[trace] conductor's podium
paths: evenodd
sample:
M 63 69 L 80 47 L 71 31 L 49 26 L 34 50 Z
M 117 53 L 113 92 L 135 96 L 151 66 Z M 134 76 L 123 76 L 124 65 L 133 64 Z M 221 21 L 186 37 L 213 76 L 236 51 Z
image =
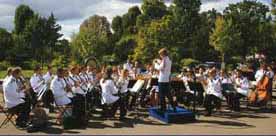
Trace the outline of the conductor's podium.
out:
M 153 107 L 149 108 L 149 115 L 157 119 L 166 123 L 186 123 L 195 121 L 195 117 L 194 113 L 190 111 L 183 108 L 179 107 L 176 108 L 176 112 L 173 111 L 173 108 L 169 107 L 165 112 L 160 111 L 158 107 Z

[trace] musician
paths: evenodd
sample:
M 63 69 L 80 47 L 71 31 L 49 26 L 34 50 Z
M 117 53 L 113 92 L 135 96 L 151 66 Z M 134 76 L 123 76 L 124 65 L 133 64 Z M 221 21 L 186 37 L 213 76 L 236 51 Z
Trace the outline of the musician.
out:
M 128 60 L 127 58 L 127 62 L 123 65 L 123 69 L 125 69 L 129 71 L 133 70 L 132 69 L 132 65 L 129 58 Z
M 232 101 L 233 103 L 232 102 L 233 110 L 236 111 L 240 111 L 240 101 L 239 99 L 244 97 L 248 97 L 249 93 L 249 82 L 247 78 L 244 73 L 240 70 L 238 70 L 237 73 L 237 78 L 235 80 L 235 86 L 237 93 L 236 92 L 235 96 Z
M 85 98 L 87 90 L 88 89 L 85 82 L 83 81 L 79 75 L 80 74 L 80 70 L 78 66 L 73 66 L 70 71 L 71 72 L 69 77 L 69 81 L 72 88 L 71 88 L 74 95 L 73 100 L 73 116 L 78 117 L 79 125 L 84 126 L 88 125 L 87 124 L 86 113 L 85 107 L 86 105 L 86 98 Z
M 122 103 L 122 101 L 118 95 L 118 90 L 112 78 L 112 70 L 111 68 L 107 68 L 103 78 L 100 80 L 100 84 L 102 89 L 102 104 L 104 105 L 103 109 L 104 107 L 103 113 L 103 117 L 114 117 L 118 107 L 120 107 L 120 119 L 122 119 L 125 117 L 126 113 L 124 106 L 120 103 Z M 111 106 L 112 107 L 110 111 L 108 110 L 107 106 Z
M 49 108 L 50 110 L 50 112 L 52 112 L 54 111 L 54 107 L 53 106 L 54 100 L 53 95 L 51 90 L 49 90 L 49 84 L 47 84 L 51 81 L 47 81 L 50 80 L 49 76 L 43 76 L 42 69 L 39 65 L 37 65 L 34 70 L 34 73 L 30 80 L 30 83 L 32 88 L 38 99 L 42 101 L 44 105 L 45 108 Z M 47 80 L 43 77 L 49 78 Z
M 174 110 L 176 110 L 175 103 L 174 105 L 172 94 L 171 96 L 170 85 L 170 81 L 171 67 L 172 63 L 169 57 L 168 56 L 168 52 L 166 48 L 164 48 L 160 50 L 159 53 L 161 60 L 161 62 L 155 61 L 154 60 L 155 70 L 156 68 L 159 72 L 158 83 L 159 92 L 161 107 L 161 111 L 166 111 L 166 104 L 165 97 L 168 97 L 169 101 L 171 104 Z
M 30 83 L 35 93 L 39 93 L 42 89 L 43 88 L 43 84 L 45 84 L 45 79 L 43 78 L 42 69 L 41 67 L 37 65 L 34 70 L 34 74 L 33 75 L 30 79 Z
M 81 96 L 82 95 L 84 96 L 85 95 L 85 91 L 84 88 L 82 88 L 84 84 L 83 84 L 82 80 L 79 75 L 80 72 L 78 66 L 73 66 L 70 71 L 69 81 L 72 86 L 72 89 L 73 93 L 74 93 Z
M 53 73 L 53 69 L 51 65 L 48 65 L 47 68 L 47 72 L 43 77 L 43 78 L 45 81 L 45 82 L 50 84 L 51 81 L 54 76 Z
M 17 127 L 23 128 L 27 127 L 27 124 L 29 120 L 29 114 L 31 110 L 30 109 L 30 105 L 24 101 L 25 95 L 25 93 L 23 93 L 29 89 L 30 88 L 24 87 L 20 87 L 18 83 L 19 83 L 21 73 L 21 69 L 19 68 L 13 68 L 11 74 L 11 76 L 7 78 L 3 85 L 3 89 L 4 95 L 5 105 L 8 109 L 9 111 L 17 113 L 16 124 Z
M 80 70 L 80 74 L 79 75 L 81 79 L 84 83 L 88 85 L 90 82 L 90 78 L 88 74 L 87 73 L 87 67 L 86 66 L 82 66 Z
M 188 83 L 191 82 L 195 82 L 195 77 L 193 71 L 189 69 L 187 69 L 187 70 L 183 77 L 182 76 L 182 80 L 186 89 L 186 91 L 184 95 L 184 104 L 189 107 L 190 106 L 190 102 L 192 101 L 195 91 L 190 89 L 190 87 Z
M 93 69 L 91 66 L 87 66 L 87 72 L 86 72 L 89 78 L 89 81 L 93 82 L 95 80 L 96 76 L 96 71 L 95 70 L 97 69 Z
M 204 106 L 206 110 L 206 116 L 211 116 L 212 112 L 212 110 L 216 107 L 218 109 L 220 108 L 221 104 L 221 100 L 219 100 L 223 97 L 222 93 L 221 82 L 219 78 L 217 78 L 216 73 L 217 73 L 215 69 L 213 69 L 209 71 L 209 76 L 207 80 L 203 81 L 203 83 L 206 87 L 206 95 L 205 99 Z M 214 102 L 214 106 L 213 104 Z
M 58 68 L 57 71 L 57 76 L 55 76 L 53 80 L 52 79 L 50 87 L 53 93 L 55 101 L 58 106 L 62 106 L 67 105 L 70 103 L 71 103 L 71 101 L 68 97 L 66 91 L 66 84 L 64 78 L 64 70 L 62 68 Z
M 63 77 L 66 85 L 66 89 L 65 90 L 68 97 L 72 102 L 73 100 L 74 95 L 72 91 L 73 83 L 70 82 L 70 76 L 69 78 L 70 74 L 69 69 L 65 68 L 63 69 L 64 73 L 63 71 Z
M 7 73 L 6 76 L 3 81 L 3 85 L 4 83 L 8 78 L 9 80 L 9 78 L 12 74 L 12 69 L 14 68 L 10 67 L 7 69 Z
M 255 77 L 256 81 L 254 84 L 254 85 L 258 85 L 257 84 L 263 77 L 266 73 L 267 69 L 266 68 L 266 64 L 262 63 L 260 66 L 260 69 L 256 71 Z

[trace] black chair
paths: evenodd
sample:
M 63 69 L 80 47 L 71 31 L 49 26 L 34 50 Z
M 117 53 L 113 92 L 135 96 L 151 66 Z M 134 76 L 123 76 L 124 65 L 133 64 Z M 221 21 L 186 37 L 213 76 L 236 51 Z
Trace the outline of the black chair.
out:
M 10 110 L 4 106 L 3 107 L 0 103 L 0 112 L 4 113 L 5 117 L 5 118 L 2 122 L 0 126 L 0 128 L 1 128 L 9 123 L 11 123 L 15 128 L 16 126 L 16 124 L 14 118 L 16 116 L 16 112 L 11 110 Z M 4 99 L 4 95 L 2 94 L 1 93 L 2 97 L 3 104 L 5 103 Z

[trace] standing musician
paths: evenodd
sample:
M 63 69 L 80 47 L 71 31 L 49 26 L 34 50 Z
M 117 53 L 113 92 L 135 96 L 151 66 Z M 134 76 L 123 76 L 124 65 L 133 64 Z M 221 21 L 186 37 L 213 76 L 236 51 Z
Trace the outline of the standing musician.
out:
M 213 69 L 209 71 L 209 76 L 207 80 L 203 81 L 203 83 L 206 87 L 206 95 L 205 99 L 204 106 L 206 109 L 206 116 L 211 116 L 212 112 L 212 110 L 216 107 L 218 109 L 220 108 L 221 104 L 221 100 L 219 100 L 223 97 L 222 93 L 221 82 L 219 78 L 218 79 L 216 75 L 216 71 L 217 70 Z M 213 104 L 214 102 L 214 106 Z
M 30 80 L 30 83 L 33 90 L 36 95 L 36 96 L 39 101 L 41 100 L 43 102 L 44 106 L 45 107 L 50 109 L 50 111 L 53 111 L 53 107 L 52 105 L 54 101 L 53 95 L 51 90 L 50 92 L 49 88 L 50 78 L 47 76 L 45 76 L 43 78 L 42 69 L 39 65 L 37 65 L 34 70 L 34 73 Z M 47 80 L 44 78 L 45 77 L 47 77 Z
M 124 119 L 126 114 L 126 111 L 124 106 L 123 106 L 121 98 L 118 95 L 118 90 L 112 78 L 112 70 L 111 68 L 107 68 L 103 78 L 100 80 L 100 84 L 102 89 L 102 96 L 103 112 L 102 116 L 105 117 L 114 117 L 118 107 L 120 107 L 120 119 Z M 108 106 L 111 106 L 111 108 L 109 112 Z
M 17 113 L 16 123 L 17 127 L 23 128 L 27 127 L 27 124 L 29 120 L 30 106 L 29 104 L 25 102 L 24 97 L 25 99 L 25 93 L 23 93 L 29 89 L 29 88 L 25 86 L 21 86 L 19 85 L 21 73 L 21 69 L 19 68 L 13 68 L 11 72 L 11 73 L 10 77 L 7 78 L 3 85 L 3 89 L 4 95 L 5 105 L 8 109 L 8 110 L 12 112 Z
M 176 109 L 174 101 L 173 103 L 173 98 L 171 94 L 170 87 L 170 81 L 171 67 L 172 63 L 168 56 L 168 52 L 166 48 L 164 48 L 160 50 L 159 53 L 161 60 L 161 62 L 156 61 L 156 60 L 154 61 L 155 69 L 157 69 L 159 72 L 158 82 L 159 94 L 161 107 L 161 111 L 166 111 L 166 104 L 165 97 L 168 97 L 169 101 L 171 104 L 175 112 Z

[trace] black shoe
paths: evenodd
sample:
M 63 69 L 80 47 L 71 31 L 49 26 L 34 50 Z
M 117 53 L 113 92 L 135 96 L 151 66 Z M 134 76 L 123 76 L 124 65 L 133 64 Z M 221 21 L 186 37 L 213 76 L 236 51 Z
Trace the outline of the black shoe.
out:
M 16 123 L 16 128 L 21 129 L 25 129 L 29 126 L 25 123 Z
M 31 124 L 32 125 L 30 125 L 26 128 L 28 133 L 32 133 L 37 132 L 41 129 L 37 127 L 35 127 L 35 126 Z

